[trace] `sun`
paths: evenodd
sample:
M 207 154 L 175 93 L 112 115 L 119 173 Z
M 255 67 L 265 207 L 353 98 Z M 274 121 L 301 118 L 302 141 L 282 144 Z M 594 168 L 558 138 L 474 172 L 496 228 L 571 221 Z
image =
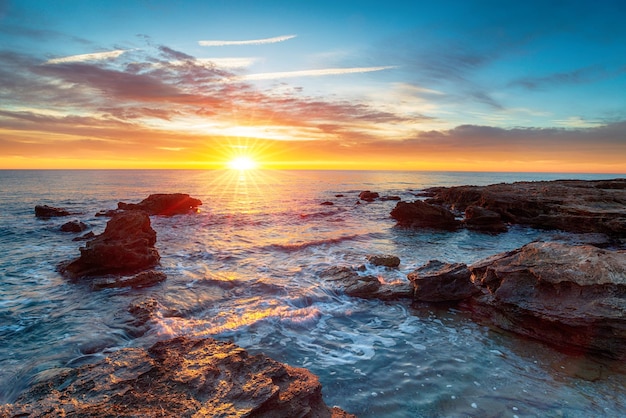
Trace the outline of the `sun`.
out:
M 238 156 L 227 163 L 228 168 L 241 171 L 255 169 L 258 165 L 251 157 L 247 156 Z

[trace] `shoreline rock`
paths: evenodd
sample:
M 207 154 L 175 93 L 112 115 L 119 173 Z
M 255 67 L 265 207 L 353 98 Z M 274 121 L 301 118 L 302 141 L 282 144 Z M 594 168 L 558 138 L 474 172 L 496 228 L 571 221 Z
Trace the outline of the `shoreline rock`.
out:
M 439 229 L 448 230 L 455 230 L 461 225 L 452 212 L 443 207 L 431 204 L 419 200 L 412 202 L 398 202 L 390 214 L 401 226 Z
M 71 215 L 71 213 L 64 209 L 50 206 L 46 205 L 36 205 L 34 211 L 35 209 L 35 215 L 37 218 L 41 218 L 45 219 L 53 217 L 62 217 Z
M 152 194 L 147 198 L 137 204 L 120 202 L 118 204 L 118 210 L 139 210 L 144 211 L 150 215 L 157 215 L 170 216 L 180 214 L 186 214 L 198 211 L 198 206 L 202 205 L 202 201 L 198 199 L 190 197 L 189 194 L 177 193 L 173 194 Z M 106 212 L 102 214 L 106 217 Z
M 56 376 L 36 384 L 18 398 L 15 403 L 0 406 L 0 415 L 40 417 L 53 416 L 78 416 L 157 417 L 166 416 L 277 417 L 348 418 L 355 416 L 337 408 L 330 408 L 324 403 L 318 378 L 307 370 L 282 364 L 263 355 L 253 355 L 232 343 L 208 339 L 179 338 L 158 342 L 148 349 L 126 348 L 114 352 L 99 362 L 72 369 L 62 369 Z

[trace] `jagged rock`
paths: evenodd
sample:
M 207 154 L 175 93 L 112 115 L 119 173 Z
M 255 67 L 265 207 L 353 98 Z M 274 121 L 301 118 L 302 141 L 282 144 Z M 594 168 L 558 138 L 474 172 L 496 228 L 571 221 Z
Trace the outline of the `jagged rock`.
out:
M 367 261 L 372 264 L 376 266 L 382 266 L 392 268 L 397 268 L 400 264 L 400 258 L 396 256 L 390 255 L 367 255 Z
M 605 250 L 587 245 L 571 245 L 553 242 L 543 243 L 530 243 L 519 249 L 490 257 L 469 266 L 473 282 L 482 289 L 482 293 L 469 301 L 466 305 L 481 319 L 485 319 L 504 329 L 544 341 L 567 350 L 595 353 L 618 359 L 626 359 L 626 252 Z
M 448 205 L 457 210 L 464 210 L 469 206 L 479 206 L 498 213 L 504 222 L 519 224 L 545 229 L 557 229 L 578 233 L 599 232 L 618 237 L 626 237 L 626 187 L 626 179 L 596 181 L 570 180 L 506 183 L 483 186 L 475 186 L 441 187 L 428 189 L 427 193 L 433 196 L 428 202 Z
M 60 266 L 60 271 L 69 278 L 74 279 L 90 276 L 102 276 L 110 274 L 128 275 L 137 273 L 155 266 L 159 261 L 160 257 L 154 245 L 156 241 L 156 232 L 151 228 L 149 215 L 142 211 L 130 211 L 117 214 L 108 221 L 104 232 L 86 243 L 85 247 L 80 248 L 81 254 L 79 258 L 66 264 Z
M 368 190 L 369 191 L 362 191 L 359 195 L 359 199 L 366 201 L 371 202 L 378 198 L 380 194 L 376 192 L 372 192 Z
M 472 296 L 480 292 L 479 288 L 472 283 L 470 271 L 466 265 L 461 263 L 446 263 L 436 260 L 431 260 L 428 263 L 408 274 L 408 278 L 414 286 L 414 292 L 413 296 L 415 300 L 429 302 L 447 302 L 463 300 Z
M 80 221 L 76 220 L 65 223 L 59 229 L 63 232 L 69 232 L 76 233 L 81 232 L 87 229 L 88 227 L 86 224 Z
M 188 194 L 177 193 L 173 194 L 153 194 L 148 197 L 137 204 L 118 202 L 118 209 L 125 210 L 141 210 L 146 212 L 150 215 L 164 215 L 168 216 L 178 214 L 184 214 L 197 211 L 198 206 L 202 205 L 201 200 L 190 197 Z
M 501 233 L 507 231 L 507 227 L 504 222 L 503 222 L 499 213 L 478 206 L 470 205 L 465 210 L 465 224 L 468 229 L 484 232 L 493 233 Z
M 166 280 L 167 277 L 165 273 L 152 270 L 148 270 L 139 273 L 133 276 L 110 276 L 99 278 L 94 278 L 91 282 L 92 289 L 96 290 L 108 288 L 119 288 L 123 287 L 142 288 L 152 286 Z
M 53 207 L 46 205 L 35 205 L 35 216 L 39 218 L 61 217 L 70 215 L 70 212 L 66 211 L 66 210 L 61 208 Z
M 55 376 L 39 383 L 20 396 L 14 404 L 0 406 L 0 416 L 28 416 L 32 418 L 55 416 L 95 417 L 105 416 L 126 417 L 255 417 L 275 418 L 282 417 L 341 418 L 355 417 L 337 408 L 330 408 L 323 402 L 320 383 L 316 376 L 305 369 L 292 367 L 275 361 L 263 355 L 250 355 L 243 349 L 229 342 L 223 342 L 212 339 L 194 339 L 179 337 L 157 343 L 149 349 L 129 348 L 118 350 L 99 362 L 72 369 L 63 369 Z
M 391 212 L 391 216 L 397 221 L 399 225 L 411 227 L 420 227 L 449 230 L 453 230 L 459 228 L 460 222 L 455 219 L 454 214 L 443 207 L 430 204 L 418 200 L 414 202 L 398 202 L 395 207 Z

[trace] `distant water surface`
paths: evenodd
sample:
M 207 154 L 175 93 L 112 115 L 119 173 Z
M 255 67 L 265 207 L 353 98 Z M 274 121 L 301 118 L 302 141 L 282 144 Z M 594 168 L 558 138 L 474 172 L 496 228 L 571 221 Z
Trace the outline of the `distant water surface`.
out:
M 357 266 L 365 263 L 368 254 L 396 254 L 403 262 L 397 271 L 369 266 L 366 272 L 389 282 L 406 280 L 406 274 L 431 259 L 467 263 L 538 240 L 551 238 L 555 233 L 514 226 L 508 233 L 492 236 L 463 230 L 456 232 L 417 231 L 398 228 L 389 215 L 395 201 L 356 204 L 360 190 L 369 190 L 410 200 L 425 187 L 573 178 L 590 179 L 625 177 L 617 175 L 434 172 L 318 171 L 22 171 L 0 170 L 0 402 L 11 402 L 30 385 L 62 368 L 89 363 L 121 347 L 152 345 L 156 340 L 183 335 L 231 340 L 253 352 L 262 352 L 279 361 L 309 369 L 321 378 L 325 401 L 363 417 L 439 417 L 623 416 L 626 406 L 626 375 L 614 372 L 614 366 L 566 356 L 541 344 L 476 325 L 461 312 L 446 308 L 416 308 L 405 302 L 368 301 L 342 295 L 318 278 L 321 272 L 334 265 Z M 204 201 L 199 214 L 151 218 L 167 281 L 151 288 L 91 291 L 88 287 L 66 282 L 55 269 L 60 262 L 77 257 L 82 243 L 71 241 L 77 234 L 61 233 L 59 227 L 73 218 L 86 222 L 94 233 L 102 232 L 108 219 L 94 216 L 99 210 L 116 208 L 118 201 L 139 202 L 151 193 L 185 192 Z M 149 331 L 139 337 L 127 309 L 132 300 L 152 295 L 163 305 Z M 46 220 L 35 219 L 34 205 L 60 206 L 76 214 L 70 217 Z M 575 377 L 587 369 L 603 371 L 605 377 L 594 382 Z

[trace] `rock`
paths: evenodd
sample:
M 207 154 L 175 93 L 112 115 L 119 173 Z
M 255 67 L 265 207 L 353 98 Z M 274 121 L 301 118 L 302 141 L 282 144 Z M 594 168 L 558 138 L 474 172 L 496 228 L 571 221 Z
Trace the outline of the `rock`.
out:
M 154 317 L 154 313 L 158 310 L 159 306 L 159 302 L 153 297 L 143 297 L 133 301 L 129 306 L 128 311 L 135 319 L 134 325 L 144 325 Z
M 70 215 L 70 212 L 66 211 L 66 210 L 61 208 L 53 207 L 46 205 L 35 205 L 35 216 L 39 218 L 61 217 Z
M 614 237 L 626 237 L 626 187 L 626 179 L 596 181 L 570 180 L 506 183 L 483 186 L 440 187 L 427 190 L 433 196 L 428 203 L 444 204 L 458 210 L 464 210 L 469 206 L 479 206 L 498 213 L 504 222 L 527 225 L 532 227 L 544 229 L 556 229 L 570 232 L 583 233 L 601 232 Z
M 118 209 L 125 210 L 141 210 L 146 212 L 150 215 L 164 215 L 169 216 L 177 214 L 184 214 L 197 211 L 198 206 L 202 205 L 201 200 L 190 197 L 188 194 L 177 193 L 173 194 L 153 194 L 148 197 L 137 204 L 118 202 Z
M 382 266 L 392 268 L 397 268 L 400 264 L 400 258 L 396 256 L 390 255 L 368 255 L 367 258 L 368 262 L 376 266 Z
M 114 209 L 116 210 L 102 210 L 96 213 L 95 216 L 98 217 L 112 217 L 117 214 L 123 212 L 119 209 Z
M 479 318 L 488 320 L 501 328 L 543 341 L 566 350 L 598 354 L 617 359 L 626 359 L 626 252 L 605 250 L 587 245 L 571 245 L 553 242 L 535 242 L 513 251 L 493 256 L 469 266 L 473 281 L 484 293 L 472 299 L 468 306 Z
M 85 247 L 80 248 L 81 254 L 79 258 L 67 264 L 60 266 L 60 271 L 69 278 L 74 279 L 90 276 L 102 276 L 110 274 L 131 275 L 155 266 L 159 261 L 160 257 L 154 245 L 156 241 L 156 232 L 151 228 L 150 219 L 146 212 L 140 211 L 130 211 L 117 214 L 108 221 L 104 232 L 86 243 Z
M 134 417 L 311 417 L 355 417 L 337 408 L 330 408 L 323 402 L 320 383 L 317 377 L 305 369 L 292 367 L 275 361 L 263 355 L 250 355 L 243 349 L 229 342 L 223 342 L 212 339 L 194 339 L 180 337 L 157 343 L 147 350 L 138 348 L 125 348 L 114 352 L 99 362 L 72 369 L 63 369 L 55 376 L 36 384 L 13 404 L 0 407 L 0 416 L 28 416 L 32 418 L 54 416 L 94 417 L 99 416 Z
M 60 230 L 63 232 L 71 232 L 76 233 L 81 232 L 87 229 L 88 227 L 86 224 L 80 221 L 76 220 L 65 223 L 61 226 Z
M 362 191 L 359 195 L 359 199 L 366 201 L 371 202 L 378 198 L 380 194 L 376 192 L 372 192 L 368 190 L 369 191 Z
M 344 197 L 346 195 L 342 194 L 336 194 L 335 197 L 340 198 L 340 197 Z
M 396 219 L 399 225 L 411 227 L 420 227 L 449 230 L 454 230 L 458 228 L 461 223 L 455 219 L 454 214 L 443 207 L 430 204 L 418 200 L 413 202 L 398 202 L 395 207 L 391 212 L 391 216 Z
M 490 233 L 501 233 L 507 231 L 507 227 L 502 220 L 499 213 L 478 206 L 470 205 L 465 210 L 465 224 L 468 229 Z
M 402 199 L 398 196 L 390 195 L 388 196 L 386 196 L 380 197 L 381 202 L 382 201 L 399 201 Z
M 123 287 L 142 288 L 152 286 L 166 280 L 167 277 L 165 273 L 152 270 L 148 270 L 139 273 L 133 276 L 114 276 L 110 277 L 96 278 L 91 281 L 91 285 L 92 289 L 96 290 L 108 288 L 119 288 Z
M 91 231 L 79 237 L 74 238 L 72 241 L 85 241 L 94 238 L 96 235 Z
M 413 293 L 412 286 L 408 283 L 383 283 L 376 277 L 371 275 L 363 276 L 359 275 L 355 269 L 344 266 L 333 266 L 320 273 L 320 277 L 331 284 L 335 289 L 353 297 L 358 297 L 366 299 L 396 300 L 398 299 L 411 298 Z
M 319 205 L 329 206 L 333 206 L 334 204 L 335 203 L 328 201 L 324 201 L 326 202 L 323 202 Z
M 457 263 L 451 264 L 432 259 L 428 263 L 408 274 L 408 278 L 414 286 L 414 292 L 413 296 L 415 300 L 429 302 L 448 302 L 466 299 L 480 292 L 480 290 L 471 280 L 471 274 L 466 264 Z

